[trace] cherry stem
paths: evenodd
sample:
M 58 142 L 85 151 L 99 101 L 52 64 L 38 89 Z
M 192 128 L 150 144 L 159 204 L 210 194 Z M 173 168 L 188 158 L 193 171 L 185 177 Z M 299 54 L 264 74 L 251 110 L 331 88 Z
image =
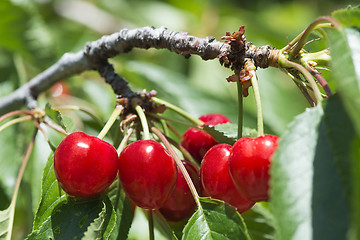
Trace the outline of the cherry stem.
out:
M 136 111 L 138 115 L 142 126 L 143 132 L 143 139 L 145 140 L 149 140 L 150 138 L 149 126 L 148 125 L 145 113 L 144 114 L 143 108 L 139 105 L 138 104 L 135 108 Z
M 171 132 L 173 132 L 174 135 L 179 139 L 183 138 L 182 137 L 182 136 L 178 130 L 171 124 L 168 122 L 166 123 Z
M 166 137 L 160 130 L 155 127 L 152 127 L 151 130 L 158 136 L 160 140 L 165 146 L 168 151 L 175 161 L 177 165 L 184 177 L 187 183 L 195 201 L 196 205 L 200 208 L 201 208 L 201 204 L 199 198 L 199 196 L 193 183 L 186 169 L 181 160 Z
M 110 129 L 116 120 L 118 116 L 119 116 L 123 109 L 124 108 L 120 105 L 119 105 L 117 106 L 116 106 L 109 119 L 101 131 L 98 135 L 97 137 L 100 139 L 103 139 Z
M 183 154 L 184 158 L 191 162 L 194 165 L 199 169 L 200 167 L 199 163 L 197 162 L 185 148 L 173 139 L 167 136 L 165 136 L 170 143 L 171 144 L 174 146 Z
M 153 240 L 155 239 L 154 232 L 154 225 L 153 214 L 153 210 L 149 209 L 151 210 L 148 210 L 148 218 L 149 234 L 149 240 Z
M 65 135 L 69 135 L 69 133 L 61 127 L 58 125 L 51 122 L 49 122 L 45 120 L 42 122 L 47 125 L 49 127 L 60 133 L 64 134 Z
M 205 123 L 200 120 L 191 116 L 191 115 L 182 109 L 172 104 L 158 98 L 154 97 L 152 97 L 152 100 L 156 103 L 161 105 L 165 105 L 168 108 L 177 113 L 189 121 L 197 126 L 201 126 Z
M 35 128 L 32 138 L 28 146 L 24 157 L 17 176 L 15 184 L 14 189 L 11 200 L 10 206 L 13 206 L 11 210 L 10 218 L 9 222 L 11 226 L 9 229 L 9 234 L 8 239 L 11 239 L 13 225 L 14 217 L 15 206 L 19 189 L 20 188 L 20 184 L 22 180 L 26 166 L 30 157 L 35 141 L 38 131 L 38 130 L 39 129 Z
M 238 81 L 237 84 L 238 103 L 238 135 L 238 139 L 242 138 L 243 120 L 243 100 L 242 85 L 240 81 Z
M 32 111 L 28 110 L 15 110 L 17 111 L 13 111 L 5 114 L 0 117 L 0 123 L 10 117 L 24 114 L 27 115 L 32 115 Z
M 160 114 L 149 113 L 145 113 L 148 115 L 155 118 L 173 122 L 179 124 L 190 127 L 198 128 L 199 125 L 195 125 L 191 123 L 181 121 L 174 119 L 159 115 Z
M 307 69 L 301 65 L 291 61 L 285 59 L 284 64 L 288 66 L 296 69 L 307 79 L 311 86 L 314 92 L 315 97 L 316 101 L 316 104 L 319 104 L 322 100 L 321 92 L 320 91 L 315 81 L 309 71 L 305 70 Z
M 327 82 L 323 76 L 315 69 L 308 64 L 306 64 L 305 67 L 310 73 L 310 74 L 316 78 L 324 90 L 327 96 L 331 96 L 333 95 L 331 90 Z
M 88 115 L 89 116 L 94 120 L 101 126 L 104 127 L 104 124 L 102 120 L 100 119 L 94 114 L 88 110 L 82 107 L 73 105 L 65 105 L 61 106 L 53 107 L 54 110 L 70 110 L 81 111 Z
M 256 74 L 257 73 L 253 70 L 249 72 L 253 75 L 252 76 L 251 81 L 253 89 L 255 100 L 257 111 L 257 136 L 261 136 L 264 135 L 263 116 L 261 100 L 258 82 Z
M 27 115 L 27 116 L 20 117 L 9 121 L 4 124 L 1 126 L 0 127 L 0 132 L 7 128 L 8 127 L 9 127 L 17 123 L 18 123 L 30 120 L 32 119 L 32 116 Z
M 299 40 L 303 35 L 305 32 L 305 30 L 303 30 L 300 34 L 295 37 L 290 43 L 280 50 L 282 51 L 286 51 L 293 47 Z M 331 24 L 329 23 L 324 23 L 326 24 L 322 23 L 324 24 L 319 24 L 315 26 L 312 30 L 317 30 L 324 27 L 331 27 Z
M 168 136 L 169 136 L 169 129 L 167 125 L 165 120 L 163 119 L 161 119 L 160 122 L 161 125 L 165 135 Z
M 300 36 L 296 42 L 294 47 L 290 53 L 293 57 L 297 56 L 297 55 L 303 47 L 305 44 L 311 32 L 317 28 L 326 27 L 331 27 L 335 26 L 338 28 L 340 28 L 340 26 L 338 22 L 334 19 L 333 18 L 324 16 L 325 17 L 320 17 L 314 20 L 300 35 Z
M 304 86 L 304 83 L 295 77 L 290 74 L 289 74 L 291 78 L 292 78 L 294 82 L 298 87 L 308 102 L 312 107 L 315 106 L 315 103 L 313 99 L 310 95 L 307 90 L 308 86 Z
M 46 132 L 41 126 L 39 122 L 38 121 L 34 119 L 34 121 L 33 122 L 37 129 L 39 129 L 42 133 L 50 148 L 54 153 L 56 149 L 56 148 L 50 141 L 50 140 L 47 133 Z
M 130 137 L 134 131 L 134 130 L 135 129 L 132 128 L 128 129 L 119 146 L 117 149 L 118 156 L 120 154 L 127 144 L 128 141 Z

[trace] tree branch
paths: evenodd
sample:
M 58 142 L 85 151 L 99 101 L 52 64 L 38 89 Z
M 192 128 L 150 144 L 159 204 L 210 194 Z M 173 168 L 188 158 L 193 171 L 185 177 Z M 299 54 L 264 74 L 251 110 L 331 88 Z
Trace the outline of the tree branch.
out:
M 188 57 L 192 54 L 199 55 L 202 59 L 207 60 L 216 58 L 221 53 L 226 53 L 230 51 L 230 46 L 222 42 L 216 41 L 214 37 L 199 38 L 183 32 L 176 32 L 168 30 L 165 28 L 145 27 L 131 30 L 125 29 L 111 35 L 104 36 L 97 41 L 89 42 L 85 45 L 84 49 L 76 53 L 67 53 L 62 56 L 59 61 L 32 79 L 27 83 L 9 95 L 0 99 L 0 115 L 12 110 L 18 109 L 24 105 L 31 109 L 36 107 L 36 99 L 39 94 L 47 90 L 55 83 L 63 79 L 82 72 L 88 70 L 94 69 L 98 70 L 104 66 L 104 61 L 119 54 L 128 52 L 133 48 L 141 48 L 146 49 L 150 48 L 167 49 L 171 51 L 182 55 Z

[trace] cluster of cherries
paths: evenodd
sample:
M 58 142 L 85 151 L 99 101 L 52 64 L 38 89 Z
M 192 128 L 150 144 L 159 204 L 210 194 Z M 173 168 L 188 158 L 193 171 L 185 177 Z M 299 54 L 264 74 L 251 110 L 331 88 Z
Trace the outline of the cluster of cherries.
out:
M 138 206 L 145 209 L 157 209 L 170 221 L 180 221 L 190 216 L 195 208 L 195 202 L 187 183 L 184 177 L 169 153 L 161 144 L 153 140 L 138 140 L 126 146 L 119 156 L 112 145 L 100 139 L 81 132 L 76 132 L 69 135 L 63 140 L 55 151 L 54 164 L 55 173 L 60 185 L 64 191 L 71 195 L 83 198 L 92 197 L 102 193 L 111 185 L 118 174 L 123 188 L 128 197 Z M 225 144 L 218 144 L 213 137 L 201 130 L 194 128 L 189 128 L 183 135 L 181 143 L 201 165 L 199 173 L 195 166 L 187 161 L 182 161 L 195 186 L 202 196 L 208 196 L 222 200 L 236 207 L 239 212 L 243 212 L 251 208 L 255 202 L 268 200 L 269 177 L 270 159 L 276 149 L 278 137 L 271 135 L 266 135 L 255 138 L 244 137 L 240 139 L 232 146 Z M 198 118 L 208 125 L 212 126 L 231 121 L 221 114 L 208 114 Z

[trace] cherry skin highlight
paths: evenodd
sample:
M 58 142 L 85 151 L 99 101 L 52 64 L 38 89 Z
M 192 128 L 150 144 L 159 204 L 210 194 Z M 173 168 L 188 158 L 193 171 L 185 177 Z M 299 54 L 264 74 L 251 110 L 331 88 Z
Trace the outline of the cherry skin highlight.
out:
M 158 209 L 162 207 L 172 192 L 174 190 L 177 178 L 177 172 L 176 163 L 166 149 L 158 142 L 151 140 L 139 140 L 128 145 L 121 153 L 119 159 L 119 177 L 125 192 L 130 199 L 138 206 L 145 209 Z
M 85 198 L 91 197 L 99 194 L 109 187 L 114 180 L 117 174 L 118 165 L 118 156 L 114 147 L 110 144 L 96 137 L 90 136 L 82 132 L 74 132 L 66 137 L 57 148 L 54 155 L 54 168 L 56 176 L 63 190 L 67 193 L 74 196 Z
M 230 155 L 229 166 L 229 173 L 234 182 L 237 189 L 253 201 L 267 201 L 269 198 L 268 189 L 269 191 L 269 179 L 270 177 L 269 170 L 271 162 L 271 158 L 275 151 L 278 145 L 277 144 L 279 137 L 272 135 L 266 135 L 254 138 L 245 137 L 238 140 L 234 145 Z
M 205 132 L 195 128 L 189 128 L 183 135 L 181 141 L 181 145 L 200 163 L 203 157 L 209 149 L 213 146 L 217 144 L 217 143 L 213 137 Z M 221 124 L 231 122 L 227 117 L 221 114 L 211 113 L 212 114 L 207 114 L 200 116 L 199 120 L 203 121 L 205 125 L 212 126 L 216 126 L 214 125 Z
M 178 167 L 178 175 L 175 189 L 174 190 L 167 201 L 165 203 L 159 210 L 162 214 L 168 221 L 177 222 L 185 219 L 191 216 L 195 209 L 196 205 L 192 194 L 182 173 Z M 183 161 L 183 163 L 196 189 L 199 189 L 199 174 L 197 169 L 189 162 Z
M 203 194 L 214 198 L 222 200 L 237 208 L 238 212 L 242 213 L 250 209 L 254 204 L 254 202 L 248 199 L 240 193 L 237 190 L 229 174 L 228 170 L 228 166 L 229 158 L 232 146 L 225 144 L 219 144 L 212 147 L 206 154 L 201 164 L 200 173 L 200 181 L 202 185 L 204 193 Z

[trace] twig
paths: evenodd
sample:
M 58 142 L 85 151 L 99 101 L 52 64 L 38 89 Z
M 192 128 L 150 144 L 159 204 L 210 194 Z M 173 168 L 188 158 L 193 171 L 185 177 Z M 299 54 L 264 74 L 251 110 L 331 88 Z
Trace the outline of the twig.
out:
M 11 200 L 11 205 L 9 206 L 13 205 L 12 210 L 11 208 L 12 214 L 11 212 L 10 217 L 9 224 L 11 224 L 11 227 L 7 230 L 9 230 L 9 234 L 8 239 L 12 239 L 11 238 L 13 227 L 14 216 L 15 206 L 16 202 L 21 181 L 25 171 L 27 164 L 32 152 L 35 141 L 37 134 L 38 130 L 37 127 L 34 131 L 31 141 L 28 146 L 24 157 L 17 176 L 14 189 Z
M 98 40 L 87 43 L 83 50 L 75 53 L 66 53 L 53 65 L 32 79 L 27 83 L 9 95 L 0 99 L 0 114 L 14 110 L 26 104 L 30 109 L 35 107 L 37 96 L 48 89 L 57 82 L 63 79 L 87 70 L 98 69 L 99 65 L 103 64 L 106 59 L 114 57 L 119 54 L 128 52 L 133 48 L 141 48 L 146 49 L 150 48 L 163 49 L 168 49 L 173 52 L 189 57 L 191 54 L 198 55 L 204 60 L 215 59 L 221 53 L 225 53 L 229 51 L 229 45 L 222 42 L 216 41 L 214 37 L 209 37 L 203 38 L 192 36 L 184 32 L 177 32 L 169 30 L 164 27 L 157 28 L 151 27 L 144 27 L 130 30 L 125 29 L 110 35 L 104 36 Z

